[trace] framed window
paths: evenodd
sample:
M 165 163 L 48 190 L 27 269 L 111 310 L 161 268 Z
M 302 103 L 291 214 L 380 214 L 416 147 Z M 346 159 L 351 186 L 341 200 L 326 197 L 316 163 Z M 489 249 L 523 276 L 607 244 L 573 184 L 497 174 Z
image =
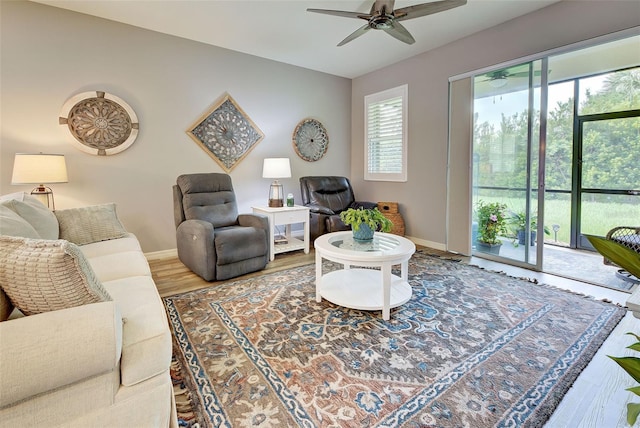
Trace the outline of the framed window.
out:
M 365 166 L 364 179 L 372 181 L 390 181 L 407 182 L 407 109 L 408 85 L 401 86 L 365 96 Z

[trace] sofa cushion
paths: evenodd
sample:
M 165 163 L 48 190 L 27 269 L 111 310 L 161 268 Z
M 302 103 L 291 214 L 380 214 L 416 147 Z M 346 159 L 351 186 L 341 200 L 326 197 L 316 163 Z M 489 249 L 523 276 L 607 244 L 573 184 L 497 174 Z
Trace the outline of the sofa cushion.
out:
M 88 259 L 105 255 L 120 253 L 126 251 L 138 251 L 142 252 L 142 250 L 138 240 L 132 233 L 128 233 L 126 237 L 111 240 L 98 242 L 84 245 L 80 247 L 82 251 Z
M 63 309 L 86 304 L 112 300 L 96 277 L 91 267 L 81 251 L 76 245 L 64 240 L 47 240 L 0 236 L 0 286 L 18 309 L 26 315 Z
M 144 255 L 141 251 L 125 251 L 117 253 L 109 254 L 88 258 L 90 264 L 98 279 L 102 282 L 135 276 L 151 276 L 151 272 L 147 261 Z
M 32 225 L 7 206 L 0 202 L 0 235 L 12 236 L 39 239 L 41 237 Z
M 158 294 L 155 284 L 150 276 L 132 276 L 127 278 L 103 282 L 104 286 L 117 304 L 125 321 L 123 328 L 122 356 L 120 365 L 121 375 L 121 383 L 126 386 L 130 386 L 150 378 L 166 371 L 170 364 L 172 348 L 171 337 L 163 304 Z
M 36 198 L 30 195 L 24 194 L 22 200 L 15 199 L 11 199 L 0 202 L 0 204 L 8 208 L 13 211 L 32 226 L 37 232 L 39 238 L 46 239 L 57 239 L 59 231 L 58 228 L 58 222 L 54 213 L 45 206 Z
M 85 207 L 54 211 L 58 220 L 60 229 L 60 238 L 65 239 L 78 245 L 82 245 L 119 238 L 126 236 L 127 232 L 122 224 L 117 217 L 115 203 L 96 205 Z

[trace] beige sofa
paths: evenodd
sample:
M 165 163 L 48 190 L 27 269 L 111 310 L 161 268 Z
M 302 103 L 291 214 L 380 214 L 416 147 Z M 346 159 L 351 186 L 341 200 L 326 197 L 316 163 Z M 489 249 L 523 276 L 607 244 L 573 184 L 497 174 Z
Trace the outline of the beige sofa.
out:
M 171 336 L 164 308 L 151 275 L 147 261 L 135 236 L 126 232 L 117 218 L 113 204 L 58 211 L 53 214 L 29 194 L 18 193 L 0 197 L 0 290 L 0 315 L 10 313 L 9 319 L 0 322 L 0 426 L 126 427 L 178 427 L 170 372 Z

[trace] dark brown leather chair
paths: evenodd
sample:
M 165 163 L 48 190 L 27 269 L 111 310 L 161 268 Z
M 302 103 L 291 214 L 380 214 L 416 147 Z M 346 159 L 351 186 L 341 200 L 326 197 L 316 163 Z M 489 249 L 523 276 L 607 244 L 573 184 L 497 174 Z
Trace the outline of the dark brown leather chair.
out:
M 320 235 L 327 233 L 345 230 L 351 230 L 349 226 L 345 225 L 340 218 L 340 213 L 349 208 L 372 208 L 378 205 L 373 202 L 362 202 L 356 201 L 350 182 L 346 177 L 336 176 L 306 176 L 300 178 L 302 204 L 310 208 L 310 238 L 312 242 Z

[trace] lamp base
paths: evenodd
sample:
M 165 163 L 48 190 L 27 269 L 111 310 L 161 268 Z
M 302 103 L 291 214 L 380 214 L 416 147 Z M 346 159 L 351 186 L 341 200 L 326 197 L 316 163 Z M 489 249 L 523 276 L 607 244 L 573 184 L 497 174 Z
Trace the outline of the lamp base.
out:
M 41 203 L 49 208 L 55 212 L 55 205 L 53 193 L 52 189 L 46 186 L 40 185 L 32 190 L 30 194 L 36 197 Z
M 283 201 L 283 199 L 269 199 L 268 206 L 271 207 L 282 207 L 284 206 Z

